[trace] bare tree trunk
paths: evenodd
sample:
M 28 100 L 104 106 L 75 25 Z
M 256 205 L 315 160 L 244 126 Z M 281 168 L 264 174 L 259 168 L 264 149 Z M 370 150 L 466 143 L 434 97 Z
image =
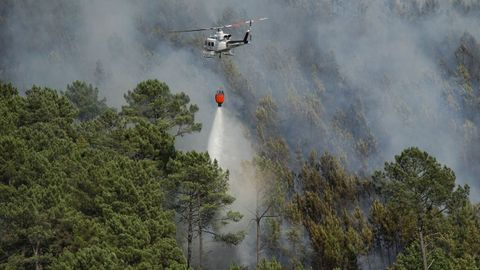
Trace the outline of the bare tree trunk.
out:
M 203 241 L 202 228 L 200 224 L 199 223 L 198 229 L 199 247 L 199 254 L 198 269 L 202 270 L 203 257 L 202 259 L 203 253 Z
M 260 223 L 261 219 L 257 218 L 256 221 L 256 262 L 257 268 L 259 264 L 260 248 Z
M 372 269 L 371 264 L 370 255 L 373 253 L 369 251 L 367 251 L 366 258 L 369 269 L 370 270 Z
M 293 238 L 290 242 L 292 243 L 292 252 L 293 253 L 289 254 L 291 263 L 292 265 L 292 269 L 295 269 L 297 264 L 297 256 L 301 257 L 297 253 L 296 241 Z
M 202 205 L 201 200 L 201 196 L 197 196 L 198 210 L 197 212 L 198 216 L 198 235 L 199 241 L 198 266 L 197 266 L 199 270 L 201 270 L 203 262 L 202 263 L 203 257 L 203 247 L 202 222 L 203 220 L 200 206 Z
M 423 266 L 424 270 L 428 270 L 428 265 L 427 263 L 426 250 L 423 235 L 423 233 L 421 229 L 419 231 L 420 242 L 421 252 L 423 262 Z
M 40 254 L 40 243 L 37 241 L 34 248 L 33 247 L 33 251 L 35 258 L 35 269 L 38 270 L 42 270 L 43 268 L 42 264 L 41 264 L 39 259 L 38 257 Z
M 256 195 L 256 214 L 255 218 L 256 224 L 256 265 L 257 269 L 259 265 L 259 261 L 260 243 L 260 223 L 261 219 L 259 216 L 259 199 L 260 193 L 258 188 L 257 186 Z
M 391 266 L 392 262 L 390 249 L 391 249 L 389 246 L 385 249 L 387 249 L 388 266 Z
M 192 254 L 192 249 L 193 231 L 193 217 L 191 209 L 189 211 L 188 225 L 187 236 L 187 269 L 191 268 L 190 267 L 191 260 Z

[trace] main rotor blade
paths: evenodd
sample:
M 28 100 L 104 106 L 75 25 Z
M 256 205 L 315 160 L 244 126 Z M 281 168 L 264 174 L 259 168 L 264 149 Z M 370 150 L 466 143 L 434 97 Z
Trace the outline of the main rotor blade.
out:
M 266 20 L 269 19 L 264 17 L 265 18 L 261 18 L 243 21 L 237 22 L 235 23 L 222 26 L 218 26 L 205 28 L 191 29 L 185 30 L 181 30 L 169 31 L 169 33 L 176 33 L 191 32 L 195 32 L 211 30 L 217 30 L 225 28 L 232 28 L 239 27 L 243 25 L 250 24 L 250 25 L 254 22 Z
M 250 24 L 254 22 L 259 21 L 267 20 L 268 18 L 265 17 L 263 18 L 254 19 L 250 20 L 242 21 L 227 25 L 223 26 L 223 28 L 226 28 L 239 27 L 246 24 Z
M 191 29 L 185 30 L 179 30 L 169 31 L 169 33 L 176 33 L 191 32 L 195 32 L 211 30 L 216 30 L 224 28 L 222 27 L 210 27 L 208 28 Z

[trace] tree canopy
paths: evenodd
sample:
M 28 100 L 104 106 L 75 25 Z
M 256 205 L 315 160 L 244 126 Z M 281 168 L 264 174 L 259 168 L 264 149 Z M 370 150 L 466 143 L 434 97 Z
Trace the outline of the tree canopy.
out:
M 202 269 L 205 252 L 203 242 L 208 234 L 212 240 L 235 245 L 244 239 L 245 232 L 221 229 L 229 222 L 238 222 L 244 215 L 228 209 L 235 198 L 228 194 L 229 173 L 205 152 L 183 152 L 175 149 L 175 137 L 200 130 L 200 124 L 195 122 L 196 105 L 191 105 L 186 94 L 171 94 L 167 85 L 155 80 L 142 82 L 126 95 L 127 103 L 120 112 L 106 106 L 105 100 L 98 100 L 98 90 L 82 82 L 75 82 L 63 93 L 51 88 L 34 86 L 21 95 L 12 84 L 0 84 L 0 268 L 9 269 L 183 269 L 194 266 Z M 378 253 L 392 269 L 478 269 L 480 265 L 480 207 L 468 200 L 469 186 L 456 186 L 455 173 L 426 152 L 414 147 L 406 149 L 370 177 L 360 177 L 348 171 L 341 160 L 328 153 L 319 156 L 313 151 L 306 160 L 299 154 L 294 165 L 288 144 L 276 131 L 277 107 L 267 96 L 260 104 L 256 115 L 260 150 L 251 163 L 258 183 L 256 216 L 258 269 L 302 268 L 309 265 L 315 268 L 358 269 Z M 182 252 L 182 241 L 176 240 L 177 231 L 183 231 L 187 237 L 186 251 Z M 194 239 L 198 239 L 198 264 L 192 262 Z
M 24 269 L 37 268 L 69 269 L 99 268 L 184 269 L 185 259 L 175 239 L 175 226 L 172 212 L 165 207 L 165 174 L 158 165 L 161 155 L 166 160 L 174 157 L 173 138 L 160 128 L 147 121 L 140 121 L 135 125 L 126 125 L 130 121 L 112 110 L 96 111 L 80 102 L 72 104 L 68 98 L 49 88 L 32 87 L 22 97 L 11 84 L 0 84 L 1 117 L 2 127 L 0 131 L 0 229 L 0 264 L 2 268 Z M 70 99 L 77 100 L 97 99 L 97 92 L 83 83 L 75 82 L 67 90 Z M 96 114 L 80 116 L 84 123 L 75 123 L 74 118 L 82 111 Z M 92 104 L 105 104 L 101 101 L 88 100 Z
M 105 98 L 100 100 L 99 99 L 99 92 L 98 88 L 88 85 L 84 82 L 78 81 L 74 81 L 71 85 L 67 85 L 67 88 L 64 94 L 75 106 L 78 110 L 77 120 L 83 121 L 90 120 L 98 116 L 108 109 Z
M 138 84 L 136 88 L 124 95 L 128 105 L 123 107 L 123 113 L 128 116 L 133 117 L 141 117 L 153 123 L 171 131 L 174 136 L 182 136 L 189 133 L 201 131 L 202 124 L 196 123 L 194 115 L 199 109 L 197 105 L 191 104 L 189 106 L 190 98 L 184 93 L 172 94 L 167 84 L 156 80 L 148 80 Z
M 394 269 L 465 269 L 478 267 L 473 259 L 479 253 L 474 250 L 459 252 L 455 250 L 464 245 L 466 240 L 458 236 L 468 230 L 477 230 L 476 225 L 470 226 L 460 229 L 458 225 L 464 222 L 472 224 L 478 224 L 478 218 L 473 215 L 471 206 L 468 200 L 469 189 L 468 185 L 455 187 L 455 174 L 451 169 L 438 163 L 435 158 L 417 148 L 413 147 L 405 149 L 400 155 L 395 156 L 395 161 L 386 163 L 383 171 L 377 171 L 374 175 L 374 183 L 379 187 L 380 201 L 375 202 L 372 208 L 372 216 L 374 225 L 381 234 L 385 235 L 389 242 L 405 248 L 394 265 Z M 478 234 L 475 233 L 471 236 L 478 240 Z M 469 216 L 465 211 L 471 212 Z M 476 244 L 470 247 L 476 248 Z

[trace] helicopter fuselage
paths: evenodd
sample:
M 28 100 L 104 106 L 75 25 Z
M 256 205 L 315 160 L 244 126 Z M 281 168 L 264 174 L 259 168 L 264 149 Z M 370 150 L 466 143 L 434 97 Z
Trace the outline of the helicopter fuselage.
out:
M 203 51 L 203 56 L 210 58 L 215 57 L 217 54 L 220 58 L 222 55 L 234 55 L 232 49 L 240 46 L 248 44 L 251 39 L 250 30 L 253 22 L 259 21 L 263 21 L 269 19 L 264 17 L 253 20 L 252 19 L 231 24 L 219 26 L 214 26 L 210 27 L 193 29 L 182 30 L 168 31 L 171 33 L 176 33 L 197 32 L 202 31 L 215 30 L 214 33 L 204 40 Z M 245 34 L 244 38 L 241 40 L 231 40 L 232 34 L 224 33 L 222 29 L 233 28 L 242 26 L 243 25 L 248 25 L 248 29 Z
M 213 57 L 217 55 L 221 58 L 221 55 L 233 55 L 232 49 L 243 45 L 248 44 L 249 31 L 247 31 L 243 40 L 231 40 L 231 34 L 225 33 L 221 30 L 217 30 L 214 34 L 205 39 L 203 49 L 203 53 L 204 57 L 209 57 L 207 58 Z

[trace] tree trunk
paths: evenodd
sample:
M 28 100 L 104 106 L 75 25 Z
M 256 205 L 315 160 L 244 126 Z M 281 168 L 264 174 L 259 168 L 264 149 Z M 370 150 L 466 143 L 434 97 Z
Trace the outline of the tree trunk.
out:
M 37 270 L 41 270 L 43 269 L 42 265 L 39 260 L 38 256 L 40 255 L 40 244 L 37 240 L 35 247 L 34 246 L 33 251 L 35 258 L 35 269 Z
M 419 231 L 420 242 L 421 252 L 423 262 L 423 266 L 424 270 L 428 270 L 428 265 L 427 263 L 426 250 L 423 235 L 423 233 L 421 229 Z
M 386 249 L 387 249 L 388 267 L 389 266 L 393 265 L 392 264 L 391 254 L 390 249 L 391 249 L 388 245 Z
M 203 248 L 203 241 L 202 228 L 200 224 L 199 223 L 198 229 L 199 247 L 199 254 L 198 269 L 202 270 L 202 266 L 203 260 L 202 262 Z
M 256 221 L 256 265 L 258 268 L 259 262 L 260 244 L 260 220 L 262 219 L 257 218 Z
M 193 231 L 193 217 L 192 212 L 193 211 L 189 210 L 188 224 L 187 237 L 187 269 L 190 269 L 191 258 L 192 254 L 192 249 Z
M 259 265 L 259 261 L 260 243 L 260 224 L 261 218 L 259 215 L 259 201 L 260 193 L 258 188 L 257 187 L 256 194 L 256 214 L 255 218 L 256 224 L 256 267 L 257 269 Z
M 201 270 L 202 268 L 202 262 L 203 256 L 202 258 L 203 252 L 203 247 L 202 222 L 203 220 L 201 211 L 201 207 L 202 203 L 201 200 L 201 196 L 197 196 L 198 210 L 197 215 L 198 213 L 198 232 L 199 244 L 198 263 L 198 269 Z

